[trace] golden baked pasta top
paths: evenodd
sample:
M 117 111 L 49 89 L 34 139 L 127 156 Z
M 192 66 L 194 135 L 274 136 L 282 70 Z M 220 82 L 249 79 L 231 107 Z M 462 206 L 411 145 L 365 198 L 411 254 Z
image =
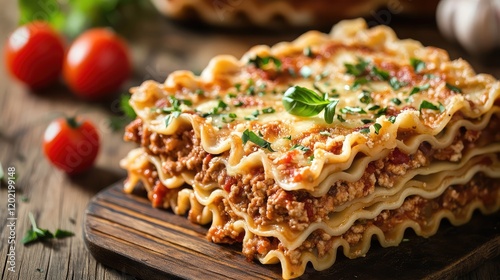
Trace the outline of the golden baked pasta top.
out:
M 338 23 L 328 35 L 312 31 L 289 43 L 280 43 L 271 48 L 266 46 L 253 47 L 240 61 L 231 56 L 219 56 L 213 59 L 199 77 L 188 71 L 173 72 L 164 84 L 148 82 L 133 90 L 131 105 L 152 131 L 167 135 L 174 133 L 184 126 L 192 126 L 201 140 L 203 148 L 211 154 L 228 153 L 227 162 L 228 173 L 233 175 L 258 165 L 263 166 L 268 177 L 275 179 L 282 188 L 289 190 L 304 189 L 319 195 L 328 191 L 328 186 L 320 187 L 327 173 L 349 169 L 356 156 L 372 158 L 380 157 L 384 150 L 397 148 L 408 153 L 414 153 L 423 141 L 449 143 L 460 126 L 478 126 L 481 119 L 492 107 L 499 94 L 499 83 L 489 75 L 477 75 L 463 59 L 451 61 L 444 50 L 424 46 L 414 40 L 399 40 L 390 28 L 380 26 L 368 30 L 363 19 Z

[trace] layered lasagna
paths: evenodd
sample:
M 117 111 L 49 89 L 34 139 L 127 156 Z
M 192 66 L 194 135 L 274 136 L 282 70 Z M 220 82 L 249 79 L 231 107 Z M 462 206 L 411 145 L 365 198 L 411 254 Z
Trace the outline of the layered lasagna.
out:
M 229 56 L 216 56 L 198 77 L 188 70 L 174 72 L 162 83 L 147 81 L 132 90 L 130 103 L 138 117 L 126 128 L 125 139 L 139 144 L 120 164 L 129 171 L 124 190 L 130 192 L 139 185 L 146 189 L 153 207 L 168 208 L 196 223 L 209 225 L 207 240 L 218 243 L 241 243 L 244 256 L 264 264 L 281 263 L 283 279 L 301 276 L 309 262 L 318 271 L 333 266 L 338 250 L 350 258 L 365 256 L 374 238 L 383 246 L 396 246 L 402 241 L 405 230 L 411 228 L 418 235 L 426 237 L 433 235 L 445 217 L 455 226 L 468 222 L 476 209 L 487 215 L 500 209 L 500 83 L 490 75 L 476 74 L 467 62 L 460 59 L 451 61 L 444 50 L 422 46 L 418 41 L 398 39 L 391 29 L 381 26 L 368 29 L 364 20 L 341 21 L 327 34 L 311 31 L 292 41 L 270 46 L 255 46 L 240 59 Z

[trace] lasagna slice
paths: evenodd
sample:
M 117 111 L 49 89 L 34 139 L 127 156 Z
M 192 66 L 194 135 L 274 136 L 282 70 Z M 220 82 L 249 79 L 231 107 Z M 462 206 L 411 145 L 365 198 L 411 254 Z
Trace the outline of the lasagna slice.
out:
M 169 208 L 196 223 L 211 224 L 206 237 L 215 243 L 241 243 L 243 254 L 264 264 L 281 263 L 284 278 L 300 277 L 309 262 L 319 271 L 333 266 L 339 246 L 347 257 L 354 258 L 366 255 L 374 236 L 384 246 L 397 246 L 402 240 L 405 229 L 411 228 L 420 236 L 431 236 L 437 231 L 441 220 L 445 218 L 455 225 L 467 223 L 476 209 L 486 214 L 498 211 L 500 204 L 500 83 L 490 75 L 476 74 L 467 62 L 460 60 L 451 61 L 444 50 L 423 46 L 414 40 L 399 40 L 391 29 L 381 26 L 368 29 L 364 20 L 340 21 L 328 35 L 312 31 L 291 42 L 277 44 L 273 47 L 255 46 L 239 60 L 229 56 L 215 57 L 198 77 L 187 71 L 173 72 L 163 84 L 147 81 L 132 90 L 131 105 L 139 116 L 126 128 L 125 139 L 140 144 L 120 164 L 129 171 L 124 191 L 131 192 L 141 180 L 154 207 Z

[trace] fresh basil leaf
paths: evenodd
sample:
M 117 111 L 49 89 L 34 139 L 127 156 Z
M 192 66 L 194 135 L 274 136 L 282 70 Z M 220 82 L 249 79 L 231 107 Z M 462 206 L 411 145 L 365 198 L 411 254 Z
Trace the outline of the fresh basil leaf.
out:
M 422 72 L 425 69 L 426 65 L 422 60 L 415 58 L 410 58 L 410 63 L 414 69 L 415 72 L 418 73 Z
M 283 105 L 287 112 L 293 115 L 299 116 L 308 117 L 314 116 L 320 113 L 331 101 L 326 100 L 321 97 L 315 92 L 309 89 L 303 87 L 297 86 L 293 86 L 288 89 L 285 93 L 282 100 Z
M 244 145 L 249 141 L 253 143 L 262 148 L 264 148 L 270 151 L 271 152 L 276 152 L 272 149 L 271 144 L 271 143 L 258 136 L 258 135 L 253 132 L 247 129 L 243 132 L 242 136 L 242 140 Z
M 325 107 L 324 116 L 325 122 L 329 124 L 331 124 L 333 121 L 335 114 L 336 107 L 339 101 L 340 100 L 333 100 Z

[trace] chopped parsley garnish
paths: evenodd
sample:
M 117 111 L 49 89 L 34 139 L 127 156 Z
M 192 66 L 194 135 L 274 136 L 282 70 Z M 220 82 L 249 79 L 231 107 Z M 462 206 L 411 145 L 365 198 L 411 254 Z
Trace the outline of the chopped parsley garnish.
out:
M 366 71 L 366 68 L 369 64 L 369 62 L 364 60 L 360 58 L 358 58 L 358 63 L 356 64 L 343 63 L 346 68 L 346 73 L 352 75 L 356 77 L 362 76 Z
M 290 134 L 289 136 L 283 137 L 283 139 L 290 140 L 292 140 L 292 136 Z
M 262 111 L 264 114 L 268 114 L 275 113 L 276 111 L 273 107 L 270 107 L 262 109 Z
M 355 114 L 357 113 L 362 114 L 366 114 L 366 111 L 360 107 L 352 107 L 348 106 L 340 109 L 340 113 L 345 114 Z
M 361 86 L 368 83 L 370 81 L 366 78 L 362 77 L 356 79 L 351 87 L 352 90 L 356 90 L 357 89 Z
M 306 152 L 310 151 L 310 148 L 297 144 L 295 144 L 289 149 L 292 150 L 296 149 L 298 150 L 302 150 L 300 151 Z
M 364 124 L 367 124 L 375 122 L 373 121 L 375 120 L 367 119 L 363 119 L 360 121 Z
M 233 105 L 236 107 L 240 107 L 244 105 L 245 104 L 241 101 L 239 101 Z
M 276 152 L 272 149 L 271 144 L 271 143 L 265 140 L 258 135 L 253 132 L 247 129 L 243 132 L 242 137 L 243 145 L 244 145 L 249 141 L 255 144 L 260 147 L 268 150 L 271 152 Z
M 370 132 L 370 129 L 368 128 L 363 128 L 358 131 L 361 133 L 366 134 Z
M 375 130 L 375 134 L 376 134 L 378 135 L 382 126 L 382 125 L 378 123 L 374 123 L 376 124 L 373 124 L 373 126 Z
M 388 119 L 389 122 L 394 123 L 395 123 L 396 119 L 396 116 L 390 116 Z
M 311 117 L 317 115 L 325 108 L 325 121 L 329 123 L 333 122 L 333 118 L 338 100 L 333 100 L 331 101 L 322 97 L 312 90 L 303 87 L 297 86 L 293 86 L 288 89 L 285 93 L 282 100 L 284 107 L 288 113 L 293 115 L 307 117 Z
M 441 113 L 445 111 L 446 108 L 440 103 L 437 105 L 434 104 L 428 101 L 425 100 L 424 99 L 419 107 L 419 111 L 421 111 L 423 109 L 429 109 L 434 110 L 442 112 Z
M 462 93 L 462 90 L 459 88 L 455 86 L 448 83 L 446 83 L 446 87 L 452 91 L 458 93 Z
M 376 112 L 375 116 L 376 114 L 376 117 L 379 117 L 386 114 L 388 108 L 386 107 L 382 108 L 381 108 Z
M 346 121 L 341 115 L 337 115 L 337 119 L 341 122 L 346 122 Z
M 388 81 L 390 78 L 390 76 L 388 72 L 380 69 L 374 66 L 371 69 L 371 74 L 376 77 L 383 81 Z
M 303 66 L 300 70 L 300 72 L 299 70 L 301 76 L 306 79 L 310 77 L 312 75 L 312 71 L 310 67 L 306 66 Z
M 323 136 L 331 136 L 331 133 L 327 131 L 320 131 L 319 134 Z
M 415 58 L 410 58 L 410 63 L 412 66 L 415 72 L 418 73 L 422 72 L 425 69 L 426 65 L 422 60 Z
M 257 120 L 257 117 L 253 115 L 248 115 L 250 116 L 245 116 L 244 119 L 247 120 L 251 121 L 256 120 Z
M 389 79 L 389 83 L 393 90 L 398 90 L 403 87 L 407 85 L 408 84 L 404 82 L 400 82 L 396 77 L 392 77 Z
M 241 90 L 241 83 L 236 83 L 234 86 L 238 92 Z
M 303 54 L 308 57 L 313 57 L 313 53 L 310 46 L 307 46 L 305 49 L 304 47 Z
M 262 69 L 266 66 L 267 66 L 271 61 L 279 72 L 281 69 L 281 64 L 282 66 L 281 60 L 273 56 L 267 56 L 261 57 L 257 55 L 256 57 L 249 60 L 248 63 L 248 64 L 252 64 L 256 66 L 257 68 Z
M 223 116 L 222 119 L 223 122 L 226 123 L 230 123 L 234 121 L 237 117 L 238 116 L 234 113 L 231 113 L 227 114 L 227 116 Z
M 381 108 L 379 105 L 375 105 L 368 108 L 369 111 L 373 111 L 377 110 Z
M 167 127 L 171 124 L 173 120 L 180 116 L 181 112 L 182 111 L 173 111 L 172 113 L 166 116 L 165 121 L 165 127 Z
M 430 88 L 430 84 L 424 84 L 426 85 L 418 86 L 414 86 L 409 95 L 411 96 L 412 95 L 418 93 L 422 91 L 428 90 Z
M 392 98 L 390 101 L 393 103 L 397 105 L 401 105 L 402 101 L 397 98 Z
M 365 104 L 369 104 L 372 100 L 371 96 L 371 92 L 364 90 L 363 90 L 359 97 L 360 102 Z
M 205 93 L 203 89 L 196 89 L 195 92 L 196 95 L 204 95 L 204 93 Z

